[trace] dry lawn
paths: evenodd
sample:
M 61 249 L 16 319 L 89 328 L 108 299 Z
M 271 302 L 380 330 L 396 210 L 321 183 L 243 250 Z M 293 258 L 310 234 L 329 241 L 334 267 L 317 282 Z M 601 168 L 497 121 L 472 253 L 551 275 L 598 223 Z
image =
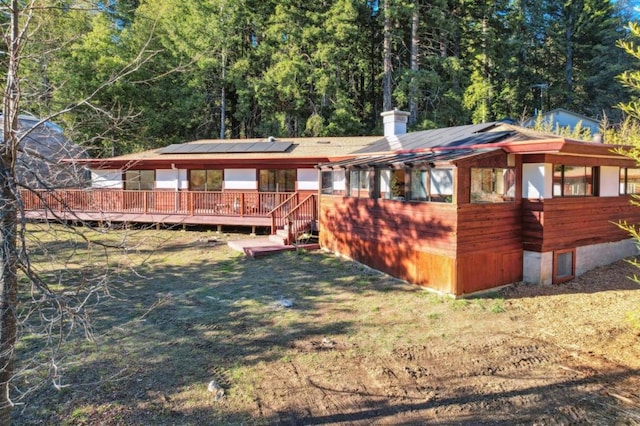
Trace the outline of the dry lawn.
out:
M 61 364 L 62 390 L 45 385 L 15 409 L 15 424 L 122 425 L 176 424 L 196 425 L 213 424 L 353 425 L 384 424 L 640 424 L 640 329 L 634 329 L 626 314 L 640 309 L 640 286 L 626 278 L 636 272 L 626 261 L 594 271 L 568 284 L 550 287 L 518 285 L 489 296 L 460 300 L 440 297 L 323 252 L 285 253 L 259 259 L 246 258 L 228 248 L 224 240 L 238 236 L 199 232 L 147 231 L 131 234 L 126 255 L 110 254 L 111 298 L 103 298 L 91 308 L 97 341 L 93 343 L 73 335 L 63 349 L 66 356 Z M 23 358 L 37 350 L 42 340 L 30 336 L 20 347 Z M 59 235 L 48 243 L 58 254 L 72 248 Z M 80 262 L 78 268 L 104 268 L 100 256 L 92 255 L 88 266 Z M 220 399 L 206 388 L 213 379 L 225 393 Z M 32 237 L 47 242 L 44 230 L 32 229 Z M 89 257 L 80 244 L 77 255 Z M 99 238 L 121 238 L 107 233 Z

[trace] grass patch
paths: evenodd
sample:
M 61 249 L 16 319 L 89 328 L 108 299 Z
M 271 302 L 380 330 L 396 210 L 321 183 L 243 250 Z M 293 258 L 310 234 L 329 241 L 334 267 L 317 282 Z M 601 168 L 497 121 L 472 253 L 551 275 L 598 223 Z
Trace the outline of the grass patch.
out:
M 92 297 L 88 306 L 96 342 L 89 342 L 75 329 L 61 345 L 55 368 L 65 389 L 62 393 L 49 386 L 51 370 L 46 369 L 26 373 L 19 386 L 45 381 L 46 385 L 32 395 L 14 424 L 266 424 L 291 423 L 290 418 L 267 417 L 263 410 L 294 415 L 296 407 L 287 406 L 301 400 L 331 402 L 334 398 L 313 397 L 299 398 L 300 389 L 322 390 L 326 395 L 339 395 L 334 402 L 356 395 L 376 395 L 396 390 L 387 383 L 409 381 L 405 367 L 412 369 L 420 362 L 432 366 L 428 351 L 444 346 L 446 359 L 454 358 L 453 346 L 466 347 L 460 339 L 476 339 L 491 327 L 502 330 L 509 316 L 491 316 L 505 311 L 505 301 L 500 298 L 453 299 L 424 290 L 323 252 L 284 253 L 259 259 L 244 258 L 223 244 L 207 245 L 207 234 L 194 232 L 123 230 L 107 234 L 81 229 L 85 237 L 100 242 L 91 244 L 67 232 L 36 226 L 28 235 L 35 245 L 32 254 L 33 266 L 68 291 L 97 278 L 105 279 L 106 289 Z M 37 333 L 36 317 L 25 328 L 18 347 L 20 360 L 47 361 L 48 352 L 41 352 L 47 336 Z M 213 379 L 226 390 L 223 402 L 213 401 L 206 385 Z M 403 363 L 392 371 L 386 369 L 395 358 Z M 431 371 L 424 370 L 424 380 L 432 380 Z M 349 376 L 360 370 L 361 376 L 356 379 Z M 419 350 L 427 357 L 418 361 Z M 24 361 L 20 367 L 33 368 Z

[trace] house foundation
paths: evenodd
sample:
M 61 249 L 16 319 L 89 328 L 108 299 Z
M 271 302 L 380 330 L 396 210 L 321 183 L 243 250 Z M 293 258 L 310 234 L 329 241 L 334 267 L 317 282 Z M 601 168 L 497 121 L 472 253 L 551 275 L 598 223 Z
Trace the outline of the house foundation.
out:
M 601 266 L 605 266 L 627 257 L 639 255 L 640 251 L 637 240 L 631 239 L 627 239 L 621 241 L 596 244 L 578 247 L 575 250 L 575 258 L 574 275 L 579 276 L 593 269 Z M 548 252 L 542 253 L 530 251 L 524 251 L 523 260 L 523 281 L 527 283 L 547 285 L 554 283 L 554 252 Z

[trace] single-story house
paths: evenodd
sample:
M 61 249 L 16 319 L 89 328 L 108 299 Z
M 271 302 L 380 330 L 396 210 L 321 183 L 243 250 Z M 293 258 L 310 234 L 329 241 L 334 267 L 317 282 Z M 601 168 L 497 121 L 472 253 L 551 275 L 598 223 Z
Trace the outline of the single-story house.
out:
M 615 224 L 625 222 L 636 224 L 640 222 L 640 208 L 631 205 L 631 196 L 640 192 L 640 170 L 634 161 L 615 151 L 613 146 L 546 135 L 497 122 L 405 133 L 402 123 L 406 121 L 406 113 L 395 112 L 383 138 L 358 151 L 353 157 L 320 164 L 322 185 L 319 210 L 320 246 L 413 283 L 457 296 L 477 292 L 520 281 L 543 284 L 560 283 L 595 267 L 638 253 L 637 243 Z
M 635 241 L 616 222 L 640 223 L 640 209 L 630 204 L 633 195 L 640 193 L 640 167 L 609 145 L 568 139 L 498 122 L 406 133 L 406 112 L 392 111 L 383 113 L 385 136 L 306 138 L 251 140 L 204 140 L 106 159 L 84 160 L 92 175 L 92 187 L 57 193 L 55 200 L 66 200 L 55 216 L 64 217 L 60 210 L 80 219 L 159 223 L 268 226 L 273 230 L 286 229 L 291 240 L 298 231 L 312 227 L 318 231 L 321 247 L 418 285 L 458 296 L 483 291 L 519 281 L 543 284 L 560 283 L 593 268 L 638 253 Z M 25 210 L 34 217 L 45 217 L 52 207 L 41 202 L 47 197 L 24 195 Z
M 88 159 L 80 161 L 89 171 L 91 178 L 89 187 L 62 190 L 55 196 L 49 193 L 24 193 L 26 208 L 32 218 L 50 217 L 53 212 L 59 218 L 107 222 L 134 222 L 147 223 L 251 226 L 255 233 L 256 227 L 270 227 L 272 231 L 295 225 L 299 232 L 315 224 L 317 197 L 319 190 L 319 172 L 316 166 L 335 156 L 348 155 L 367 146 L 381 136 L 276 139 L 201 140 L 105 159 Z M 292 215 L 291 210 L 305 203 L 309 205 L 305 208 Z

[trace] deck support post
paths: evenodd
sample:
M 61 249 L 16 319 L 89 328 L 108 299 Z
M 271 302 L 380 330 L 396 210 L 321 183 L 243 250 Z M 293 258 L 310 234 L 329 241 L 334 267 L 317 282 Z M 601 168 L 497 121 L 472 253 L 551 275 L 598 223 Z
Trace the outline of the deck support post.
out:
M 220 233 L 222 232 L 222 225 L 217 225 L 217 232 Z
M 256 234 L 256 226 L 254 225 L 253 224 L 252 229 L 251 236 L 255 236 Z

